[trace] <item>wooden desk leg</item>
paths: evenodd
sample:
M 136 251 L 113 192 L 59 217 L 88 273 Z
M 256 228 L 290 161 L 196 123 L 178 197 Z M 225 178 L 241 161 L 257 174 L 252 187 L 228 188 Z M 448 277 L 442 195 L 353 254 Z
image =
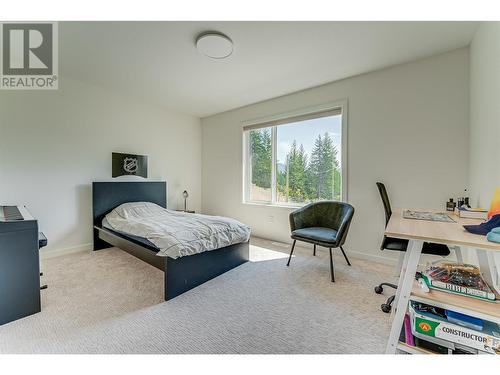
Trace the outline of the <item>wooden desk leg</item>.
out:
M 393 320 L 389 338 L 386 349 L 386 354 L 395 354 L 400 334 L 411 293 L 412 287 L 421 253 L 423 244 L 423 241 L 417 240 L 410 240 L 404 261 L 400 279 L 398 285 L 397 301 L 395 301 L 395 309 L 393 313 Z
M 410 251 L 409 252 L 410 247 L 408 246 L 407 251 L 406 251 L 400 255 L 400 259 L 399 273 L 398 284 L 400 283 L 404 275 L 405 269 L 407 268 Z M 395 299 L 394 298 L 393 306 L 397 306 L 398 300 L 399 302 L 400 290 L 399 286 L 396 290 Z M 396 309 L 395 308 L 391 310 L 391 317 L 394 318 L 394 314 Z
M 400 252 L 396 266 L 395 264 L 394 272 L 394 276 L 396 276 L 396 277 L 401 275 L 401 272 L 407 252 Z

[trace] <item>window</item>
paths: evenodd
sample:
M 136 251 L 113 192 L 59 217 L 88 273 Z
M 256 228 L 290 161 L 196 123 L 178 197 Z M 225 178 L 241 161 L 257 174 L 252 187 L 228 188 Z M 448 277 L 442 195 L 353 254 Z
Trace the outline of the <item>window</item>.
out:
M 310 202 L 325 200 L 345 200 L 345 138 L 345 119 L 343 119 L 345 104 L 306 113 L 300 113 L 260 122 L 256 124 L 244 126 L 244 202 L 249 203 L 257 203 L 288 206 L 300 206 Z

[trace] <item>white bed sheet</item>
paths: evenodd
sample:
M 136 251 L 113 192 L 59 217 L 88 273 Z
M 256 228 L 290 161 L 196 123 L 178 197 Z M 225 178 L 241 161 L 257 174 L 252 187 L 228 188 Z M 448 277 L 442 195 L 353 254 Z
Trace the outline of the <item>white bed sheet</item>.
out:
M 216 249 L 239 243 L 249 241 L 251 231 L 248 226 L 236 220 L 226 217 L 187 213 L 169 210 L 155 204 L 147 202 L 134 202 L 122 204 L 106 215 L 105 219 L 110 227 L 115 231 L 144 238 L 148 240 L 161 250 L 156 255 L 178 258 Z

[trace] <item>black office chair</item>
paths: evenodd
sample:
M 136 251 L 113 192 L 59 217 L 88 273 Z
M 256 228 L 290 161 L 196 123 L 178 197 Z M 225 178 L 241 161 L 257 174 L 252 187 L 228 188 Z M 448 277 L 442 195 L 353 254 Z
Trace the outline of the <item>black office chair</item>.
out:
M 385 250 L 383 249 L 398 251 L 406 251 L 408 246 L 409 241 L 404 239 L 395 238 L 384 236 L 383 241 L 379 250 Z M 450 251 L 447 245 L 425 242 L 423 243 L 422 254 L 429 254 L 442 256 L 444 257 L 450 255 Z M 385 212 L 386 224 L 387 225 L 392 214 L 392 211 L 387 192 L 384 184 L 378 181 L 376 184 L 383 202 Z M 388 313 L 391 311 L 391 305 L 395 297 L 393 294 L 384 304 L 380 305 L 383 312 Z M 385 283 L 385 282 L 378 285 L 374 288 L 376 294 L 381 294 L 383 291 L 383 287 L 386 286 L 397 289 L 397 285 L 390 283 Z
M 331 281 L 335 282 L 332 249 L 339 246 L 348 265 L 351 266 L 346 254 L 342 246 L 345 242 L 351 221 L 354 213 L 354 209 L 350 204 L 332 201 L 322 201 L 309 204 L 299 209 L 292 212 L 289 216 L 291 231 L 291 238 L 294 239 L 287 265 L 288 267 L 290 263 L 296 242 L 296 240 L 314 244 L 313 255 L 316 256 L 316 245 L 329 248 L 330 258 Z

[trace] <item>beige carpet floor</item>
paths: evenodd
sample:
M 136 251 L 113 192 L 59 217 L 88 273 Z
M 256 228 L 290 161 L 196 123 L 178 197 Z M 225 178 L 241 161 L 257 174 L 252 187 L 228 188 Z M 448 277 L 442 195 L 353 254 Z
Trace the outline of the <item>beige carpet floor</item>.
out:
M 163 276 L 162 272 L 116 248 L 87 253 L 80 253 L 44 260 L 41 265 L 45 275 L 42 280 L 50 287 L 42 292 L 42 312 L 0 327 L 0 353 L 271 353 L 383 353 L 389 330 L 389 316 L 381 312 L 379 307 L 386 297 L 374 294 L 373 286 L 382 280 L 391 280 L 391 266 L 352 258 L 353 267 L 348 267 L 340 253 L 336 253 L 336 283 L 329 282 L 328 251 L 319 251 L 317 256 L 313 257 L 310 250 L 298 248 L 289 268 L 285 266 L 288 249 L 260 239 L 252 239 L 251 261 L 216 278 L 168 302 L 163 301 Z

